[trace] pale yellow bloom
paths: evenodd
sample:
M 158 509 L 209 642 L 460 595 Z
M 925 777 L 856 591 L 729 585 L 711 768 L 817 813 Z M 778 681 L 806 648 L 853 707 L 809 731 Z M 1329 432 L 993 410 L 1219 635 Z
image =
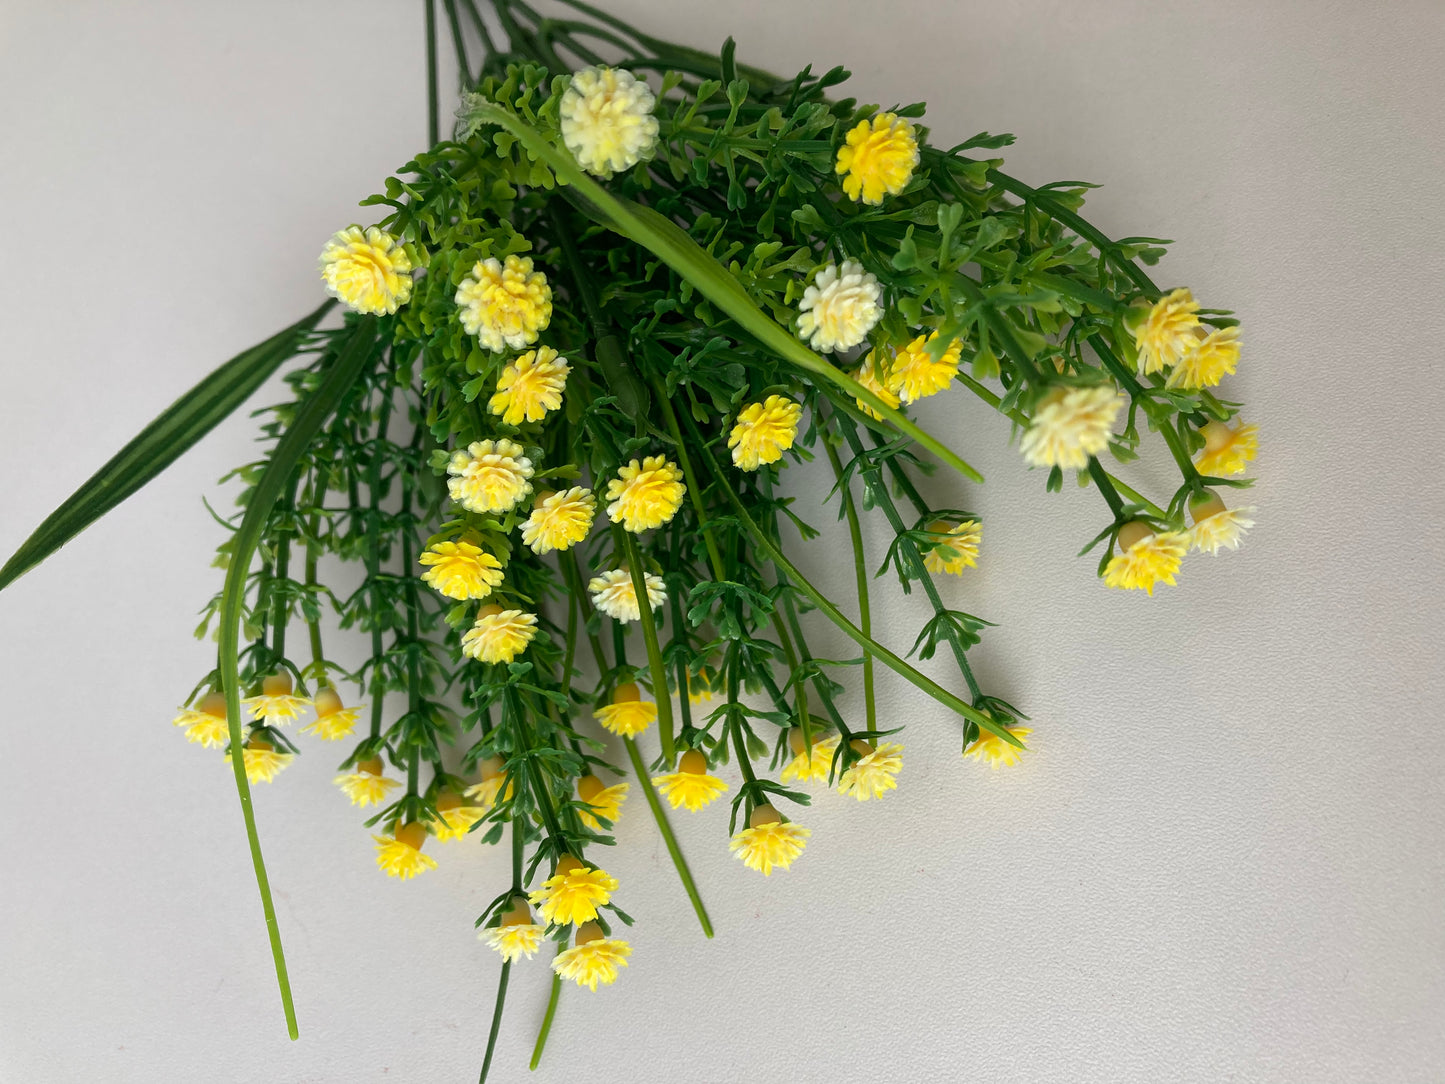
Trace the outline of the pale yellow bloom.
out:
M 484 663 L 502 664 L 509 663 L 528 646 L 536 634 L 537 616 L 517 609 L 504 610 L 491 604 L 481 609 L 473 627 L 464 634 L 462 644 L 463 653 Z
M 535 271 L 532 258 L 507 255 L 504 263 L 492 258 L 479 261 L 459 285 L 454 298 L 464 330 L 477 337 L 481 346 L 496 352 L 509 348 L 519 350 L 535 342 L 539 333 L 549 325 L 552 312 L 552 292 L 544 273 Z
M 501 757 L 494 756 L 481 761 L 479 765 L 481 780 L 464 791 L 464 796 L 470 799 L 485 811 L 490 811 L 500 799 L 507 802 L 512 796 L 513 788 L 507 774 L 503 771 L 504 763 Z
M 897 353 L 890 368 L 890 390 L 897 394 L 903 403 L 911 403 L 947 389 L 957 374 L 960 362 L 962 343 L 955 338 L 936 361 L 929 351 L 929 346 L 937 341 L 938 331 L 926 337 L 919 336 Z
M 686 680 L 688 697 L 691 704 L 710 702 L 713 698 L 712 686 L 716 676 L 713 670 L 704 665 L 699 672 L 694 673 L 689 669 Z
M 437 867 L 437 861 L 421 851 L 427 833 L 419 823 L 410 823 L 397 825 L 393 836 L 372 836 L 377 849 L 376 864 L 387 876 L 402 879 L 408 879 Z
M 1244 473 L 1248 463 L 1256 457 L 1258 449 L 1258 426 L 1249 424 L 1239 423 L 1232 427 L 1224 422 L 1209 421 L 1201 430 L 1206 442 L 1203 450 L 1195 461 L 1195 466 L 1203 476 L 1220 477 Z
M 1105 568 L 1104 579 L 1107 586 L 1126 589 L 1142 589 L 1152 596 L 1153 589 L 1160 582 L 1173 586 L 1175 582 L 1174 576 L 1188 548 L 1188 536 L 1182 532 L 1155 533 L 1141 522 L 1133 521 L 1121 528 L 1117 537 L 1120 553 L 1110 559 Z
M 564 551 L 586 538 L 593 524 L 596 502 L 594 494 L 585 488 L 575 486 L 565 491 L 540 493 L 528 518 L 521 525 L 523 543 L 540 556 L 553 550 Z
M 953 526 L 944 521 L 936 521 L 928 525 L 929 532 L 940 536 L 938 545 L 923 555 L 923 562 L 926 570 L 931 573 L 961 574 L 965 568 L 975 567 L 981 541 L 981 526 L 976 520 L 967 520 Z
M 460 601 L 486 598 L 503 580 L 502 563 L 493 555 L 484 551 L 481 547 L 466 541 L 441 541 L 433 544 L 420 554 L 418 563 L 428 568 L 420 578 L 444 596 Z
M 338 775 L 334 780 L 350 800 L 352 805 L 364 808 L 380 804 L 385 801 L 389 792 L 401 786 L 400 782 L 383 776 L 383 762 L 378 756 L 358 763 L 354 772 Z
M 548 346 L 540 346 L 535 350 L 529 351 L 507 364 L 498 378 L 497 390 L 488 403 L 490 413 L 501 416 L 504 424 L 516 426 L 524 422 L 540 422 L 547 413 L 560 408 L 570 365 Z
M 653 702 L 641 700 L 639 687 L 633 683 L 625 683 L 614 689 L 611 704 L 596 709 L 594 713 L 596 719 L 608 731 L 623 737 L 634 738 L 645 730 L 657 717 L 657 705 Z
M 624 623 L 640 620 L 641 613 L 634 583 L 630 572 L 625 569 L 616 569 L 603 572 L 589 581 L 588 588 L 593 604 L 599 611 L 616 620 Z M 666 600 L 666 590 L 660 577 L 647 571 L 643 576 L 650 610 L 657 610 Z
M 210 692 L 192 709 L 183 709 L 173 721 L 173 725 L 185 727 L 185 736 L 188 742 L 201 744 L 206 748 L 221 748 L 227 743 L 229 735 L 225 696 L 219 692 Z
M 618 882 L 603 870 L 585 865 L 571 855 L 564 855 L 558 862 L 553 876 L 545 881 L 540 889 L 529 894 L 529 901 L 537 907 L 547 923 L 557 925 L 580 924 L 595 919 L 599 908 L 610 902 L 611 894 L 618 886 Z
M 1175 366 L 1199 342 L 1194 330 L 1200 326 L 1197 314 L 1199 307 L 1188 289 L 1177 289 L 1157 301 L 1132 330 L 1138 353 L 1138 366 L 1141 373 L 1147 374 Z
M 247 739 L 242 751 L 243 767 L 249 784 L 270 783 L 294 758 L 295 754 L 278 752 L 271 743 L 260 738 Z M 228 763 L 232 760 L 229 752 L 225 758 Z
M 1083 387 L 1057 388 L 1048 394 L 1036 410 L 1032 421 L 1021 438 L 1020 449 L 1026 461 L 1033 466 L 1079 470 L 1087 467 L 1089 458 L 1099 454 L 1107 448 L 1115 421 L 1124 401 L 1112 384 Z
M 268 726 L 281 726 L 298 718 L 304 708 L 311 704 L 310 700 L 292 694 L 293 686 L 291 676 L 284 672 L 263 678 L 261 694 L 241 701 L 241 707 L 251 713 L 251 718 L 264 721 Z
M 320 272 L 328 292 L 355 311 L 366 314 L 391 314 L 410 299 L 413 287 L 411 259 L 396 237 L 374 226 L 363 230 L 356 225 L 334 234 L 320 255 Z
M 1227 509 L 1216 493 L 1208 492 L 1204 499 L 1191 500 L 1190 507 L 1193 526 L 1187 533 L 1189 547 L 1214 555 L 1222 548 L 1237 549 L 1246 531 L 1254 525 L 1254 521 L 1248 515 L 1256 510 L 1252 507 Z
M 789 734 L 790 747 L 795 757 L 781 770 L 780 779 L 785 784 L 794 780 L 802 782 L 827 780 L 830 771 L 832 760 L 840 741 L 840 735 L 832 734 L 825 737 L 815 736 L 810 754 L 801 728 L 793 728 Z
M 723 780 L 708 773 L 708 764 L 705 755 L 697 750 L 686 750 L 680 758 L 677 772 L 652 777 L 652 782 L 670 803 L 673 809 L 684 807 L 691 812 L 696 812 L 713 801 L 727 790 L 728 786 Z
M 648 85 L 626 70 L 598 66 L 575 72 L 559 104 L 560 128 L 564 144 L 585 171 L 605 179 L 653 156 L 660 126 L 653 114 L 655 99 Z
M 609 986 L 615 981 L 621 968 L 628 966 L 627 959 L 631 952 L 630 945 L 625 941 L 604 937 L 597 923 L 588 923 L 577 930 L 575 946 L 561 952 L 554 958 L 552 967 L 557 974 L 595 992 L 598 982 Z
M 901 770 L 903 746 L 897 743 L 885 743 L 875 748 L 867 741 L 855 740 L 850 743 L 853 750 L 861 755 L 859 759 L 847 768 L 839 778 L 838 791 L 842 796 L 852 796 L 861 801 L 872 799 L 881 799 L 889 790 L 896 789 L 896 774 Z
M 517 899 L 513 908 L 503 914 L 499 925 L 487 927 L 479 931 L 478 937 L 495 950 L 507 961 L 514 961 L 520 956 L 530 959 L 540 947 L 546 927 L 533 922 L 529 908 L 524 900 Z
M 791 399 L 771 394 L 765 401 L 752 403 L 741 410 L 729 436 L 728 446 L 732 451 L 733 463 L 743 470 L 757 470 L 761 465 L 775 462 L 794 444 L 802 407 Z
M 434 802 L 438 817 L 431 820 L 429 826 L 439 843 L 463 839 L 470 833 L 472 827 L 486 815 L 487 809 L 481 806 L 465 804 L 460 796 L 450 791 L 441 791 Z
M 771 805 L 760 805 L 753 810 L 748 826 L 731 837 L 729 850 L 749 868 L 769 876 L 774 868 L 787 870 L 802 852 L 811 833 L 808 829 L 792 823 L 783 823 L 779 814 Z
M 590 808 L 579 810 L 579 818 L 586 827 L 594 831 L 604 830 L 598 817 L 615 824 L 620 817 L 621 807 L 630 789 L 630 785 L 625 781 L 608 787 L 597 776 L 589 774 L 579 779 L 577 788 L 580 800 Z
M 848 133 L 845 145 L 839 148 L 835 168 L 836 173 L 843 176 L 842 186 L 849 198 L 872 205 L 881 204 L 884 195 L 898 195 L 905 189 L 920 160 L 914 125 L 892 113 L 882 113 L 867 121 L 861 121 Z
M 1198 341 L 1196 346 L 1182 357 L 1167 380 L 1167 387 L 1191 389 L 1217 386 L 1225 375 L 1233 374 L 1236 370 L 1241 346 L 1238 327 L 1226 327 L 1211 332 Z
M 860 368 L 851 375 L 864 388 L 871 392 L 887 406 L 896 409 L 900 404 L 900 397 L 892 390 L 878 379 L 875 369 L 875 361 L 876 351 L 870 351 Z M 878 421 L 883 415 L 859 398 L 854 398 L 859 408 Z
M 1012 766 L 1019 763 L 1024 750 L 1012 745 L 991 732 L 980 729 L 978 738 L 972 743 L 964 754 L 965 757 L 988 763 L 991 769 L 996 770 L 1000 767 Z M 1021 740 L 1031 734 L 1031 728 L 1016 726 L 1003 727 L 1008 733 Z
M 680 506 L 686 492 L 681 469 L 662 456 L 645 457 L 640 463 L 635 458 L 619 469 L 617 478 L 609 480 L 606 499 L 610 502 L 606 509 L 609 517 L 630 532 L 636 533 L 663 525 L 671 520 Z
M 485 440 L 471 443 L 466 450 L 454 450 L 447 467 L 450 498 L 468 511 L 482 514 L 508 511 L 532 491 L 530 480 L 534 472 L 533 463 L 524 455 L 522 446 L 510 440 L 502 439 L 497 441 Z
M 358 722 L 363 705 L 345 708 L 338 693 L 328 685 L 318 689 L 314 702 L 317 717 L 315 721 L 302 729 L 302 733 L 313 735 L 328 741 L 339 740 L 351 734 Z
M 875 276 L 865 271 L 859 262 L 849 259 L 839 265 L 829 264 L 820 271 L 813 283 L 806 288 L 799 304 L 798 332 L 815 351 L 826 352 L 846 350 L 861 344 L 884 313 L 880 305 L 881 289 Z

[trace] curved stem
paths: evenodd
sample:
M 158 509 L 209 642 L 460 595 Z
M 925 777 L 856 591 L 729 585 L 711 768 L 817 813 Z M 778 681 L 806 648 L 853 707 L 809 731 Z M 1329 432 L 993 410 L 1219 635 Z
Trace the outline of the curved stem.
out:
M 635 774 L 661 833 L 670 856 L 706 937 L 710 939 L 714 936 L 714 931 L 688 867 L 647 771 L 646 766 L 634 740 L 626 737 L 624 743 Z
M 833 444 L 825 438 L 823 443 L 836 480 L 848 525 L 854 558 L 856 587 L 860 614 L 859 628 L 865 636 L 871 636 L 871 615 L 868 572 L 866 567 L 860 523 L 849 483 L 844 477 L 839 456 Z M 874 663 L 872 655 L 865 650 L 863 657 L 863 676 L 867 730 L 872 732 L 877 730 L 874 686 Z
M 549 999 L 545 1013 L 534 1047 L 529 1066 L 530 1071 L 538 1068 L 556 1011 L 561 989 L 561 977 L 554 972 L 552 979 Z M 564 944 L 558 944 L 558 954 L 566 949 Z
M 659 731 L 663 757 L 669 770 L 675 765 L 676 756 L 671 696 L 668 685 L 665 664 L 660 650 L 654 618 L 646 586 L 645 573 L 639 548 L 631 533 L 622 529 L 621 533 L 638 605 L 640 620 L 658 713 Z M 687 695 L 684 688 L 681 695 Z
M 491 1066 L 505 1004 L 506 993 L 510 975 L 511 961 L 506 959 L 502 965 L 485 1055 L 479 1078 L 479 1084 L 485 1084 Z

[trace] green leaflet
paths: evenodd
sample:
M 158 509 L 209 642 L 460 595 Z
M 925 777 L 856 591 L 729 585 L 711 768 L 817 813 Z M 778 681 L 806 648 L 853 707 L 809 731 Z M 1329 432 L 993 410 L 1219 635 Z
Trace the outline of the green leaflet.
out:
M 290 1038 L 296 1039 L 298 1031 L 278 926 L 256 830 L 242 748 L 238 655 L 242 608 L 249 569 L 268 517 L 306 449 L 352 387 L 372 355 L 377 336 L 377 318 L 361 316 L 321 384 L 306 398 L 272 453 L 252 493 L 237 534 L 224 585 L 220 612 L 218 670 L 226 700 L 232 765 L 270 941 Z
M 78 489 L 30 535 L 0 571 L 0 590 L 48 557 L 68 541 L 148 483 L 243 403 L 294 351 L 301 337 L 314 327 L 335 302 L 329 300 L 300 321 L 226 362 L 164 411 Z

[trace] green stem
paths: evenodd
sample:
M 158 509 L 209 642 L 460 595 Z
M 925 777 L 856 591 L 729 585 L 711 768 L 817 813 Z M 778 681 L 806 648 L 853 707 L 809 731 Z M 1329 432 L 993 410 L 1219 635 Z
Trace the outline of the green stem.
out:
M 554 972 L 547 1007 L 534 1047 L 529 1069 L 534 1071 L 538 1068 L 556 1011 L 561 990 L 561 977 Z M 565 950 L 566 945 L 558 944 L 558 954 Z
M 871 615 L 869 591 L 869 578 L 866 566 L 860 522 L 849 484 L 843 475 L 842 465 L 834 444 L 825 438 L 823 443 L 836 480 L 848 525 L 854 558 L 856 586 L 860 613 L 859 627 L 863 635 L 871 637 Z M 874 685 L 874 663 L 872 655 L 865 650 L 863 657 L 863 676 L 867 730 L 872 732 L 877 730 Z
M 664 760 L 669 771 L 675 766 L 676 756 L 673 713 L 664 660 L 660 650 L 655 623 L 646 586 L 645 573 L 639 548 L 631 533 L 622 529 L 621 534 L 638 604 L 640 619 L 658 713 L 659 733 Z
M 436 18 L 436 0 L 424 0 L 425 8 L 427 63 L 428 125 L 428 147 L 434 147 L 439 141 L 439 90 L 437 33 Z
M 492 1063 L 505 1003 L 506 993 L 510 975 L 511 961 L 506 959 L 502 965 L 485 1055 L 479 1078 L 479 1084 L 485 1084 Z
M 676 415 L 663 387 L 655 382 L 654 390 L 663 412 L 665 423 L 675 443 L 680 464 L 686 480 L 688 493 L 701 530 L 715 579 L 720 582 L 727 580 L 723 562 L 711 530 L 704 504 L 702 491 L 678 424 Z
M 635 774 L 661 833 L 670 856 L 706 937 L 710 939 L 714 936 L 713 928 L 687 864 L 678 844 L 647 771 L 646 766 L 634 740 L 626 737 L 624 743 Z

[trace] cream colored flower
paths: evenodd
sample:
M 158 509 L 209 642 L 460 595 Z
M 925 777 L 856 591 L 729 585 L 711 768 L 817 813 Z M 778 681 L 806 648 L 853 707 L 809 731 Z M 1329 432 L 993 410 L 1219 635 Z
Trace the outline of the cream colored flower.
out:
M 1240 422 L 1233 426 L 1217 421 L 1211 421 L 1202 427 L 1201 432 L 1205 439 L 1205 448 L 1195 460 L 1195 466 L 1203 476 L 1220 477 L 1244 473 L 1248 463 L 1254 459 L 1258 451 L 1258 426 Z
M 576 71 L 560 102 L 560 128 L 564 144 L 586 171 L 605 179 L 653 156 L 660 126 L 653 114 L 655 99 L 647 84 L 625 70 L 599 66 Z
M 321 276 L 328 292 L 355 311 L 365 314 L 391 314 L 410 299 L 413 287 L 411 259 L 396 237 L 374 226 L 363 231 L 359 226 L 352 226 L 335 234 L 323 249 L 319 260 Z
M 636 533 L 661 526 L 671 521 L 680 506 L 686 492 L 681 469 L 663 456 L 644 457 L 640 463 L 636 458 L 619 469 L 617 478 L 609 480 L 606 495 L 608 516 L 629 532 Z
M 571 370 L 569 364 L 548 346 L 541 346 L 507 363 L 499 377 L 496 392 L 490 399 L 488 409 L 494 415 L 500 415 L 505 424 L 515 426 L 524 422 L 537 422 L 561 406 L 567 378 Z
M 1197 314 L 1199 307 L 1188 289 L 1177 289 L 1157 301 L 1132 330 L 1138 352 L 1138 366 L 1141 373 L 1148 374 L 1174 366 L 1199 343 L 1194 331 L 1200 326 Z
M 1107 448 L 1115 421 L 1124 401 L 1112 384 L 1083 387 L 1056 388 L 1047 395 L 1035 412 L 1034 418 L 1022 437 L 1019 448 L 1030 466 L 1079 470 L 1087 467 L 1089 458 L 1099 454 Z
M 860 754 L 860 758 L 847 768 L 839 778 L 838 791 L 842 796 L 852 796 L 861 801 L 872 799 L 881 799 L 889 790 L 896 789 L 896 775 L 901 770 L 903 746 L 897 743 L 885 743 L 875 748 L 867 741 L 855 740 L 849 743 L 853 751 Z
M 1222 548 L 1237 549 L 1246 531 L 1255 524 L 1248 514 L 1256 510 L 1252 507 L 1227 509 L 1217 494 L 1209 490 L 1204 498 L 1191 500 L 1190 507 L 1193 526 L 1187 533 L 1189 547 L 1214 555 Z
M 314 702 L 317 717 L 315 721 L 301 730 L 303 734 L 313 735 L 327 741 L 339 740 L 350 735 L 358 722 L 363 705 L 346 708 L 336 690 L 328 685 L 318 689 Z
M 598 983 L 609 986 L 615 981 L 621 968 L 628 966 L 627 959 L 631 952 L 630 945 L 624 941 L 604 937 L 600 928 L 595 922 L 587 922 L 577 930 L 574 947 L 560 952 L 553 960 L 552 967 L 557 974 L 595 992 Z
M 641 614 L 633 580 L 629 570 L 615 569 L 604 572 L 588 581 L 588 589 L 594 606 L 601 612 L 614 619 L 625 623 L 640 620 Z M 660 577 L 650 572 L 643 575 L 650 609 L 655 610 L 662 606 L 666 600 L 666 590 Z
M 799 304 L 798 331 L 814 350 L 824 353 L 852 348 L 863 343 L 884 312 L 880 306 L 881 290 L 877 278 L 850 258 L 839 265 L 829 264 L 819 272 L 814 282 L 806 288 Z
M 1193 389 L 1217 386 L 1225 375 L 1233 374 L 1236 370 L 1240 352 L 1239 329 L 1231 326 L 1213 331 L 1198 341 L 1196 345 L 1181 358 L 1169 376 L 1167 387 Z
M 517 609 L 504 609 L 493 604 L 480 609 L 473 627 L 464 634 L 462 644 L 463 653 L 484 663 L 502 664 L 509 663 L 528 646 L 536 634 L 537 616 Z
M 498 925 L 483 928 L 478 934 L 479 939 L 494 949 L 507 961 L 514 961 L 520 956 L 530 959 L 540 947 L 546 927 L 533 922 L 530 910 L 525 900 L 518 897 L 514 902 L 514 906 L 504 913 Z
M 392 836 L 372 836 L 377 850 L 376 859 L 377 865 L 387 876 L 402 879 L 408 879 L 437 867 L 436 860 L 421 852 L 427 835 L 422 825 L 416 823 L 398 824 Z
M 468 511 L 481 514 L 504 513 L 510 510 L 533 490 L 530 480 L 534 472 L 533 464 L 524 454 L 523 446 L 503 438 L 497 441 L 485 440 L 471 443 L 465 451 L 458 449 L 453 452 L 447 467 L 450 498 Z
M 363 808 L 381 804 L 392 790 L 400 786 L 399 781 L 387 778 L 383 774 L 384 767 L 380 757 L 374 757 L 357 763 L 354 772 L 339 775 L 333 780 L 350 800 L 352 805 Z
M 311 701 L 303 697 L 293 695 L 293 684 L 290 674 L 283 672 L 263 678 L 261 694 L 241 701 L 241 707 L 250 712 L 253 719 L 262 720 L 269 726 L 282 726 L 298 718 L 304 708 L 310 705 Z
M 594 494 L 585 488 L 573 487 L 563 492 L 547 492 L 539 494 L 528 518 L 521 525 L 523 543 L 540 556 L 553 550 L 564 551 L 586 538 L 591 529 L 595 515 L 596 502 Z
M 188 742 L 201 744 L 204 748 L 221 748 L 227 743 L 229 736 L 225 696 L 219 692 L 210 692 L 192 709 L 183 709 L 173 721 L 173 725 L 185 728 L 185 736 Z
M 535 342 L 540 332 L 548 326 L 552 313 L 552 293 L 544 273 L 534 270 L 533 259 L 514 255 L 507 255 L 504 263 L 494 258 L 478 261 L 468 276 L 459 283 L 454 300 L 459 309 L 461 322 L 468 334 L 475 335 L 484 348 L 499 352 L 506 348 L 520 350 Z
M 792 823 L 781 823 L 781 817 L 771 805 L 759 805 L 752 811 L 748 827 L 737 832 L 730 840 L 729 850 L 749 868 L 769 876 L 774 868 L 787 870 L 805 848 L 811 830 Z
M 727 442 L 735 465 L 744 470 L 757 470 L 760 466 L 778 461 L 784 451 L 793 446 L 802 410 L 801 405 L 784 397 L 770 394 L 765 401 L 752 403 L 741 410 Z
M 1013 745 L 991 732 L 980 728 L 979 736 L 964 753 L 965 757 L 988 763 L 992 770 L 1018 764 L 1025 749 Z M 1016 726 L 1006 726 L 1002 728 L 1021 741 L 1032 732 L 1031 728 Z
M 272 743 L 260 737 L 249 737 L 242 750 L 242 761 L 247 780 L 252 785 L 272 782 L 276 776 L 294 760 L 295 754 L 278 752 Z M 229 752 L 225 758 L 228 763 L 232 760 Z
M 955 525 L 942 521 L 935 521 L 928 526 L 929 532 L 937 536 L 939 544 L 923 556 L 924 567 L 929 573 L 961 574 L 965 568 L 976 567 L 981 537 L 981 524 L 971 519 Z
M 1120 552 L 1109 560 L 1105 568 L 1104 579 L 1107 586 L 1125 589 L 1144 589 L 1150 596 L 1158 583 L 1176 585 L 1174 577 L 1188 548 L 1188 536 L 1182 532 L 1155 533 L 1144 522 L 1132 521 L 1118 530 L 1117 541 Z
M 780 782 L 787 783 L 794 780 L 802 782 L 827 780 L 833 757 L 840 741 L 840 735 L 832 734 L 825 737 L 815 735 L 810 754 L 801 728 L 794 727 L 789 734 L 790 748 L 794 755 L 792 760 L 784 767 L 780 775 Z
M 843 189 L 851 199 L 873 205 L 881 204 L 884 195 L 898 195 L 904 190 L 921 159 L 913 125 L 891 113 L 883 113 L 857 124 L 847 135 L 845 145 L 838 150 L 835 172 L 843 177 Z

